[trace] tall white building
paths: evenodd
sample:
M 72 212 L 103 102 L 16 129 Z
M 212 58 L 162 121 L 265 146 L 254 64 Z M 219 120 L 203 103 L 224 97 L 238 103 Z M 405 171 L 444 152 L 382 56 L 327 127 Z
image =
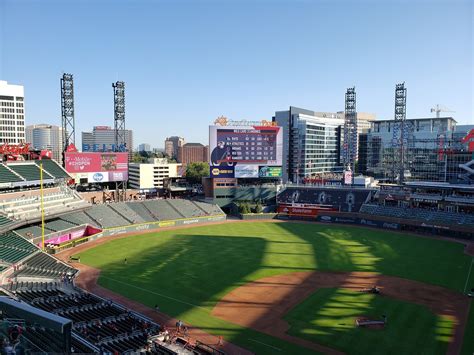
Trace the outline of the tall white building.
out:
M 45 149 L 52 151 L 54 159 L 62 164 L 63 138 L 63 128 L 58 126 L 46 124 L 37 124 L 33 125 L 26 126 L 26 142 L 30 143 L 33 148 L 39 150 Z
M 170 177 L 178 177 L 179 175 L 178 171 L 182 164 L 174 163 L 168 163 L 166 158 L 153 158 L 149 159 L 149 163 L 133 163 L 129 164 L 129 184 L 132 188 L 139 189 L 163 189 L 163 179 Z
M 13 144 L 25 143 L 25 117 L 24 94 L 24 87 L 21 85 L 16 85 L 8 84 L 8 82 L 0 80 L 0 144 L 6 143 Z

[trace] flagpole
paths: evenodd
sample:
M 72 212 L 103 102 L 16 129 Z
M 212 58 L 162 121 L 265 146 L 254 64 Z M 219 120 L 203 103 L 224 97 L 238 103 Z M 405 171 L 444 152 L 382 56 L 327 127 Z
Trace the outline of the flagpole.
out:
M 43 252 L 45 249 L 45 243 L 44 224 L 45 224 L 44 217 L 44 204 L 43 181 L 43 165 L 41 161 L 40 164 L 40 200 L 41 218 L 41 222 L 42 248 Z

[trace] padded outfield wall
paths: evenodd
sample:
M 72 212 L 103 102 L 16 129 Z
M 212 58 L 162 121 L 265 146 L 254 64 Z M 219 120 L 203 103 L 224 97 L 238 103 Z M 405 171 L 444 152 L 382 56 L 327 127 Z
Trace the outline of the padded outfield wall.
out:
M 51 252 L 58 252 L 67 248 L 69 248 L 82 243 L 95 240 L 103 237 L 123 235 L 124 234 L 128 234 L 152 231 L 157 231 L 161 228 L 204 224 L 205 223 L 221 222 L 226 220 L 226 215 L 216 215 L 214 216 L 207 216 L 188 218 L 173 220 L 151 222 L 138 224 L 134 224 L 104 229 L 100 232 L 83 238 L 79 238 L 67 243 L 60 245 L 59 248 L 51 250 Z
M 282 219 L 315 221 L 325 223 L 350 224 L 384 229 L 397 230 L 404 230 L 418 233 L 452 237 L 467 239 L 474 239 L 474 231 L 471 226 L 431 224 L 427 222 L 374 215 L 370 215 L 361 213 L 333 212 L 323 212 L 317 211 L 315 215 L 309 214 L 280 214 L 275 218 Z

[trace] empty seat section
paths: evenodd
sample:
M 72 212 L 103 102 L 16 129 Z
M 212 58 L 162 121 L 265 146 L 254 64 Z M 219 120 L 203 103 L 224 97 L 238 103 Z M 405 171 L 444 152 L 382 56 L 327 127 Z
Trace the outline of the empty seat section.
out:
M 61 231 L 69 229 L 75 227 L 77 227 L 77 224 L 72 223 L 61 219 L 54 219 L 56 220 L 51 220 L 46 223 L 45 226 L 47 228 L 54 231 Z
M 41 159 L 43 160 L 39 160 L 35 161 L 36 165 L 38 166 L 43 165 L 43 170 L 47 172 L 47 173 L 55 178 L 59 179 L 60 178 L 70 179 L 71 178 L 67 173 L 56 161 L 48 159 Z
M 36 164 L 32 163 L 27 163 L 29 164 L 9 164 L 8 167 L 15 172 L 24 178 L 25 180 L 30 181 L 40 180 L 40 169 Z M 43 171 L 43 179 L 52 179 L 52 176 L 47 173 L 48 172 Z
M 129 207 L 129 205 L 125 203 L 119 202 L 121 203 L 117 203 L 109 204 L 109 207 L 113 209 L 119 214 L 123 217 L 125 218 L 132 223 L 143 223 L 147 221 L 139 215 L 136 211 Z
M 4 183 L 17 182 L 23 181 L 23 179 L 17 175 L 2 163 L 0 163 L 0 183 Z
M 6 263 L 15 263 L 23 259 L 29 255 L 37 251 L 38 248 L 21 237 L 12 232 L 8 232 L 6 233 L 0 234 L 0 260 Z
M 17 277 L 36 277 L 57 278 L 62 276 L 66 274 L 73 275 L 76 271 L 76 270 L 68 266 L 51 256 L 47 254 L 43 253 L 39 253 L 34 255 L 25 261 L 23 263 L 19 270 L 13 274 Z
M 127 206 L 138 214 L 144 221 L 148 222 L 152 222 L 157 220 L 157 218 L 151 214 L 151 213 L 145 206 L 142 202 L 126 202 Z
M 109 228 L 127 225 L 131 224 L 127 220 L 107 205 L 96 205 L 86 211 L 87 214 L 100 224 L 103 228 Z
M 147 200 L 142 203 L 160 220 L 173 220 L 182 218 L 182 215 L 175 211 L 166 200 Z

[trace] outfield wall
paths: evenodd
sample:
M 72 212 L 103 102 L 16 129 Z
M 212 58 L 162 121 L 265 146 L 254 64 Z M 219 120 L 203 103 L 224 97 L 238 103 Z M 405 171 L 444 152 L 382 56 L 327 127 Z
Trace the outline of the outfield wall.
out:
M 90 241 L 96 240 L 103 237 L 123 235 L 124 234 L 135 233 L 159 230 L 160 228 L 173 227 L 204 224 L 205 223 L 221 222 L 226 220 L 226 215 L 217 215 L 213 216 L 206 216 L 173 220 L 151 222 L 138 224 L 134 224 L 123 226 L 104 229 L 100 232 L 83 238 L 79 238 L 61 245 L 55 249 L 50 249 L 49 252 L 54 253 Z
M 474 239 L 474 231 L 470 226 L 454 225 L 429 224 L 425 222 L 413 220 L 408 220 L 397 218 L 364 214 L 360 213 L 334 212 L 324 212 L 318 211 L 317 216 L 279 214 L 276 218 L 280 219 L 313 221 L 325 223 L 351 224 L 384 229 L 397 230 L 404 230 L 419 233 L 428 233 L 432 235 L 437 235 L 467 239 Z

